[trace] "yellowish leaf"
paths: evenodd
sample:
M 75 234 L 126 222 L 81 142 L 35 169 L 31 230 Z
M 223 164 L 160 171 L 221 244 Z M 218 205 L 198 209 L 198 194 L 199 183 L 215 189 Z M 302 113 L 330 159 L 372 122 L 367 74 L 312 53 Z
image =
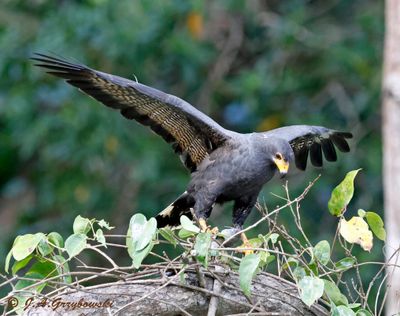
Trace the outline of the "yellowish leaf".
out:
M 257 131 L 261 131 L 260 132 L 271 130 L 280 126 L 282 122 L 282 120 L 280 116 L 278 115 L 269 115 L 268 117 L 264 118 L 261 122 L 257 127 Z
M 117 151 L 119 146 L 119 142 L 117 138 L 113 136 L 109 136 L 106 140 L 104 145 L 108 153 L 109 152 L 111 154 L 115 154 Z
M 348 222 L 343 218 L 340 222 L 340 228 L 339 232 L 346 241 L 350 243 L 356 243 L 360 245 L 365 251 L 370 251 L 373 245 L 373 236 L 371 231 L 369 230 L 368 225 L 363 218 L 357 216 L 353 216 Z
M 186 24 L 189 31 L 193 38 L 198 39 L 202 38 L 204 26 L 203 25 L 203 18 L 201 14 L 195 12 L 191 12 L 187 17 Z
M 87 202 L 89 199 L 91 194 L 87 187 L 86 187 L 82 185 L 79 185 L 75 188 L 74 193 L 75 199 L 79 202 L 83 204 Z

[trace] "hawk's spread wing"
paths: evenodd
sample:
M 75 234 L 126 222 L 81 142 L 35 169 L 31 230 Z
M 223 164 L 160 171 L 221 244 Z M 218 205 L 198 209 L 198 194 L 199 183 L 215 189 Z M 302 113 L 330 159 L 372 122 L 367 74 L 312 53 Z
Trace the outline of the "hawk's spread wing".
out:
M 223 144 L 229 138 L 229 132 L 223 128 L 210 118 L 183 100 L 179 98 L 131 80 L 94 70 L 84 65 L 74 63 L 58 58 L 37 53 L 33 59 L 38 62 L 37 66 L 46 68 L 50 74 L 66 79 L 66 81 L 107 106 L 120 110 L 121 114 L 128 119 L 134 119 L 150 128 L 172 145 L 175 151 L 180 155 L 183 162 L 189 170 L 194 171 L 204 158 L 215 149 Z
M 346 139 L 352 138 L 352 134 L 347 132 L 341 132 L 323 127 L 319 126 L 296 125 L 279 128 L 263 133 L 264 136 L 269 137 L 276 137 L 284 139 L 288 141 L 292 148 L 294 153 L 296 167 L 302 170 L 306 170 L 308 155 L 310 152 L 310 158 L 311 162 L 314 166 L 321 167 L 323 163 L 322 156 L 322 151 L 327 161 L 336 161 L 337 157 L 336 153 L 335 146 L 342 152 L 349 152 L 350 149 Z

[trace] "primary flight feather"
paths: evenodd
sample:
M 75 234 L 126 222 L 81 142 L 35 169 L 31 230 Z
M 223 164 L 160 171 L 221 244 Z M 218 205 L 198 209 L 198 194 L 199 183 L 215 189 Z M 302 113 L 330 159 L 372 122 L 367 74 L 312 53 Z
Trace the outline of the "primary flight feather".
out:
M 170 144 L 191 173 L 191 179 L 185 192 L 161 213 L 157 217 L 158 227 L 179 225 L 180 215 L 192 216 L 191 209 L 203 229 L 207 228 L 205 221 L 210 215 L 214 204 L 234 200 L 233 225 L 236 230 L 241 230 L 245 220 L 254 206 L 262 186 L 278 172 L 282 177 L 287 173 L 289 165 L 293 160 L 298 169 L 306 170 L 308 156 L 313 165 L 320 167 L 323 163 L 323 156 L 329 161 L 337 161 L 336 147 L 343 152 L 348 152 L 350 149 L 346 139 L 353 137 L 351 133 L 337 131 L 319 126 L 296 125 L 284 127 L 261 133 L 242 134 L 225 129 L 209 117 L 182 99 L 134 81 L 95 70 L 81 64 L 42 54 L 35 54 L 36 65 L 47 69 L 50 74 L 60 77 L 107 106 L 119 110 L 124 117 L 136 120 L 140 123 L 148 126 Z

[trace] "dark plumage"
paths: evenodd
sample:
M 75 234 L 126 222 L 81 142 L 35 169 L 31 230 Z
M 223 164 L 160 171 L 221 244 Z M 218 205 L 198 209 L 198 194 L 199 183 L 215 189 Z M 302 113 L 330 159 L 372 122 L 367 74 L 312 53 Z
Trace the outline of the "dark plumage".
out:
M 191 208 L 204 229 L 204 220 L 208 218 L 215 203 L 221 203 L 234 200 L 233 219 L 234 228 L 240 229 L 255 203 L 262 186 L 272 178 L 276 172 L 285 175 L 290 162 L 294 161 L 298 169 L 306 170 L 308 155 L 313 166 L 321 167 L 323 163 L 323 155 L 329 161 L 337 161 L 335 146 L 342 152 L 349 152 L 349 146 L 346 139 L 352 137 L 351 133 L 341 132 L 318 126 L 301 125 L 284 127 L 261 133 L 242 134 L 227 130 L 183 100 L 155 89 L 133 81 L 94 70 L 84 65 L 74 63 L 61 59 L 37 53 L 34 58 L 36 65 L 47 69 L 50 74 L 63 78 L 69 83 L 106 105 L 120 111 L 124 117 L 135 120 L 149 127 L 171 145 L 191 174 L 191 178 L 186 191 L 174 202 L 156 217 L 159 227 L 167 225 L 178 225 L 180 216 L 184 214 L 191 216 Z

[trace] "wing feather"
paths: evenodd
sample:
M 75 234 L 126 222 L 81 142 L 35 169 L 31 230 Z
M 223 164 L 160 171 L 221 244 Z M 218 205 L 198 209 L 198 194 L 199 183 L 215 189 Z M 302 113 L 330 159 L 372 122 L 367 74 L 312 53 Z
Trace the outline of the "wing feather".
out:
M 337 156 L 335 146 L 342 152 L 348 152 L 350 149 L 349 145 L 346 139 L 352 138 L 352 134 L 347 132 L 342 132 L 319 126 L 295 125 L 276 129 L 263 133 L 265 137 L 278 137 L 287 140 L 291 146 L 293 151 L 296 167 L 301 170 L 306 170 L 308 156 L 310 156 L 310 161 L 314 166 L 321 167 L 323 164 L 322 152 L 327 161 L 337 161 Z
M 183 100 L 137 82 L 94 70 L 86 66 L 55 57 L 42 54 L 36 54 L 32 59 L 37 62 L 37 66 L 47 69 L 49 74 L 65 79 L 69 83 L 109 107 L 120 110 L 121 114 L 128 119 L 135 119 L 140 123 L 149 127 L 166 141 L 172 144 L 174 151 L 180 155 L 183 162 L 189 170 L 194 171 L 201 162 L 215 149 L 225 143 L 230 137 L 230 131 L 224 129 L 210 118 Z
M 321 140 L 323 152 L 325 157 L 327 161 L 335 161 L 337 160 L 337 156 L 335 148 L 331 140 L 332 139 L 322 138 Z
M 321 143 L 319 143 L 316 141 L 317 142 L 313 142 L 310 148 L 310 156 L 311 162 L 314 166 L 321 167 L 323 163 L 322 158 Z

